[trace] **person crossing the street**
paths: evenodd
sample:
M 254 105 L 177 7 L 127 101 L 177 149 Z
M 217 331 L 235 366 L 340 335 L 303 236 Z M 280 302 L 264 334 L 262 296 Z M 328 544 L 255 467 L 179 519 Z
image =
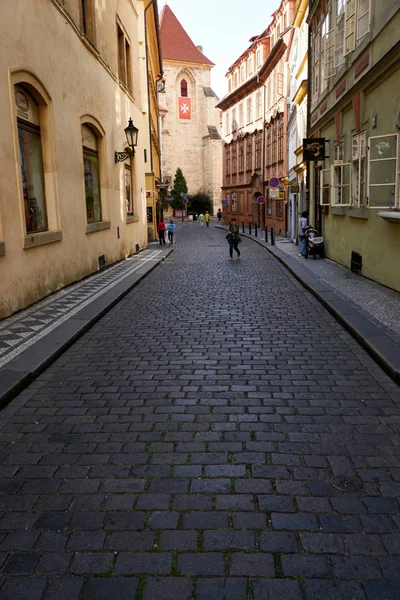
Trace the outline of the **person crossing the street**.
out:
M 206 223 L 206 226 L 209 227 L 209 222 L 210 224 L 211 217 L 208 211 L 207 210 L 204 216 L 204 219 Z

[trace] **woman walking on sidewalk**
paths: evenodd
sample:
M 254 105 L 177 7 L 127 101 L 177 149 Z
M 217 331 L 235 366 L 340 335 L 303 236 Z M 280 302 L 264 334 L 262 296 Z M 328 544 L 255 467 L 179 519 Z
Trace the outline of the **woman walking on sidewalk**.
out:
M 234 248 L 237 254 L 237 259 L 239 259 L 241 254 L 238 246 L 242 241 L 239 234 L 239 227 L 236 222 L 236 218 L 232 218 L 229 227 L 229 232 L 226 237 L 229 245 L 229 250 L 230 260 L 233 260 L 233 250 Z
M 160 245 L 164 245 L 166 244 L 165 239 L 165 232 L 166 228 L 165 224 L 163 220 L 160 220 L 157 227 L 159 237 L 159 241 Z

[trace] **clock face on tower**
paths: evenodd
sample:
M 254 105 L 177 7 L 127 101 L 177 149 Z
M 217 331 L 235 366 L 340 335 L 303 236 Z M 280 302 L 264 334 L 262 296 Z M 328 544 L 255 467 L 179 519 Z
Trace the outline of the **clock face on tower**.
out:
M 182 119 L 187 120 L 191 120 L 191 98 L 184 97 L 180 97 L 178 100 L 179 112 L 179 118 Z

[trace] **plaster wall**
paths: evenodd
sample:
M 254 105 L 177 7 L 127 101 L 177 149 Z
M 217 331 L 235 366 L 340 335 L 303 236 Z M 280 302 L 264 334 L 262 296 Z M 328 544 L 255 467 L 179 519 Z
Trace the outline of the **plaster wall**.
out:
M 107 0 L 107 9 L 104 3 L 96 3 L 96 48 L 82 37 L 79 30 L 79 2 L 71 0 L 60 3 L 71 12 L 71 17 L 51 1 L 37 3 L 20 0 L 3 0 L 0 24 L 0 114 L 2 125 L 0 148 L 0 245 L 4 250 L 0 255 L 0 317 L 4 317 L 97 270 L 99 256 L 104 254 L 108 265 L 133 253 L 137 243 L 141 249 L 147 245 L 147 228 L 145 218 L 145 167 L 143 159 L 143 131 L 149 126 L 143 113 L 138 46 L 138 28 L 136 3 L 129 0 Z M 23 80 L 38 82 L 48 97 L 48 131 L 42 131 L 50 142 L 43 152 L 49 154 L 50 169 L 45 174 L 46 198 L 53 198 L 48 205 L 49 228 L 57 233 L 58 241 L 24 249 L 26 238 L 13 82 L 14 78 L 21 76 Z M 101 167 L 100 171 L 103 229 L 87 233 L 81 130 L 81 122 L 95 123 L 103 135 L 99 141 Z M 122 151 L 126 144 L 124 131 L 130 116 L 139 130 L 139 139 L 135 157 L 132 161 L 132 182 L 135 217 L 127 220 L 125 202 L 124 163 L 114 164 L 114 150 Z M 133 94 L 128 93 L 118 81 L 116 21 L 117 15 L 130 40 L 132 51 Z

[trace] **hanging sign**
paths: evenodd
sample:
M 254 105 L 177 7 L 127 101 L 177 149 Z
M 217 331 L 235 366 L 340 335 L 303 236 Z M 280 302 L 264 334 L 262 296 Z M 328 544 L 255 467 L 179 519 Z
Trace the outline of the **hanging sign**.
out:
M 307 162 L 310 161 L 321 161 L 325 160 L 325 138 L 310 138 L 306 139 L 303 139 L 303 161 Z
M 191 98 L 184 97 L 180 97 L 178 100 L 179 112 L 179 119 L 187 120 L 191 120 Z

